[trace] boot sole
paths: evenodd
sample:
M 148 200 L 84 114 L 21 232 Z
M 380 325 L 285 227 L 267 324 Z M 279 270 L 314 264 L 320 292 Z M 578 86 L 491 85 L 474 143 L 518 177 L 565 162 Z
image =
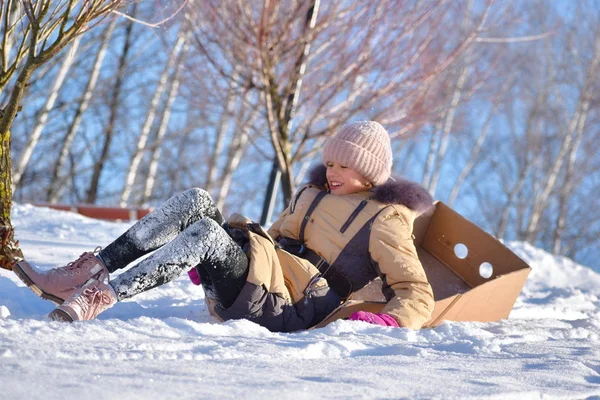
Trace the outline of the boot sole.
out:
M 63 322 L 69 322 L 69 323 L 73 322 L 73 320 L 69 314 L 64 311 L 60 309 L 55 309 L 47 316 L 54 321 Z
M 58 305 L 61 305 L 64 301 L 64 299 L 59 298 L 43 291 L 36 285 L 22 269 L 19 265 L 19 262 L 13 266 L 13 271 L 21 281 L 27 285 L 35 294 L 44 299 L 49 300 L 53 302 Z

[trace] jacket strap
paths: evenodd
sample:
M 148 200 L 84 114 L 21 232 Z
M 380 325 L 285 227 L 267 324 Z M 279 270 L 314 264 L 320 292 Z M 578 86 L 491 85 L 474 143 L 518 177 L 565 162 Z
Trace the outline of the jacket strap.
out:
M 312 214 L 320 202 L 328 193 L 324 191 L 320 191 L 317 195 L 313 200 L 306 213 L 302 222 L 300 229 L 299 236 L 299 240 L 301 243 L 305 243 L 305 230 L 306 226 L 310 219 L 311 214 Z
M 294 213 L 297 203 L 301 195 L 305 190 L 309 188 L 309 186 L 304 186 L 304 187 L 299 190 L 299 191 L 295 196 L 291 204 L 290 209 L 290 213 Z
M 368 200 L 363 200 L 352 213 L 348 219 L 344 224 L 340 230 L 340 234 L 341 232 L 343 234 L 358 215 L 364 208 L 368 203 Z
M 348 278 L 339 268 L 333 267 L 322 257 L 310 249 L 305 247 L 303 243 L 298 240 L 284 237 L 279 240 L 282 249 L 291 254 L 295 255 L 308 261 L 316 267 L 320 273 L 318 276 L 324 277 L 327 281 L 329 285 L 338 296 L 343 300 L 347 299 L 352 292 L 352 284 Z

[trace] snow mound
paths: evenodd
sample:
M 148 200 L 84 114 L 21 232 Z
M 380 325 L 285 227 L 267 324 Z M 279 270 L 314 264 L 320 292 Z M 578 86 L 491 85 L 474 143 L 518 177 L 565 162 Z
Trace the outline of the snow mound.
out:
M 600 274 L 587 267 L 578 264 L 569 258 L 553 255 L 528 243 L 520 242 L 509 242 L 508 247 L 520 257 L 528 262 L 532 267 L 532 271 L 528 278 L 526 287 L 535 290 L 541 290 L 549 288 L 562 288 L 577 287 L 583 290 L 590 291 L 598 291 L 600 288 Z

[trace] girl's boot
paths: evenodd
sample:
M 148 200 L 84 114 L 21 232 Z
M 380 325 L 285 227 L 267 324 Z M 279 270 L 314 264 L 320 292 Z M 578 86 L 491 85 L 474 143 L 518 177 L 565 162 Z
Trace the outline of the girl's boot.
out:
M 57 321 L 71 322 L 85 320 L 91 320 L 98 316 L 100 313 L 113 306 L 117 301 L 116 293 L 110 284 L 92 278 L 91 280 L 74 292 L 64 303 L 59 306 L 48 315 L 52 320 Z
M 102 281 L 108 281 L 109 272 L 103 262 L 94 255 L 100 249 L 98 248 L 92 252 L 85 252 L 76 260 L 62 267 L 52 269 L 48 271 L 40 271 L 34 266 L 26 261 L 21 261 L 14 266 L 13 270 L 18 277 L 33 291 L 39 296 L 52 301 L 60 305 L 77 290 L 92 278 Z

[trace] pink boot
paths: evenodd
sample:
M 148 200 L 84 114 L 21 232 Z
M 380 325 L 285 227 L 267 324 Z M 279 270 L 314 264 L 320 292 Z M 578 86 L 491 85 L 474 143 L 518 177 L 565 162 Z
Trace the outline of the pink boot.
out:
M 115 291 L 109 284 L 93 279 L 81 287 L 68 298 L 63 304 L 59 306 L 48 315 L 53 321 L 60 321 L 69 322 L 87 320 L 92 320 L 102 312 L 111 307 L 117 302 L 117 297 Z
M 109 272 L 102 262 L 94 255 L 100 248 L 96 248 L 93 252 L 85 252 L 76 260 L 63 267 L 55 268 L 48 271 L 39 271 L 37 268 L 25 261 L 19 262 L 12 268 L 16 275 L 31 289 L 39 296 L 52 301 L 58 304 L 62 304 L 64 300 L 68 298 L 80 287 L 92 278 L 102 281 L 108 281 Z

